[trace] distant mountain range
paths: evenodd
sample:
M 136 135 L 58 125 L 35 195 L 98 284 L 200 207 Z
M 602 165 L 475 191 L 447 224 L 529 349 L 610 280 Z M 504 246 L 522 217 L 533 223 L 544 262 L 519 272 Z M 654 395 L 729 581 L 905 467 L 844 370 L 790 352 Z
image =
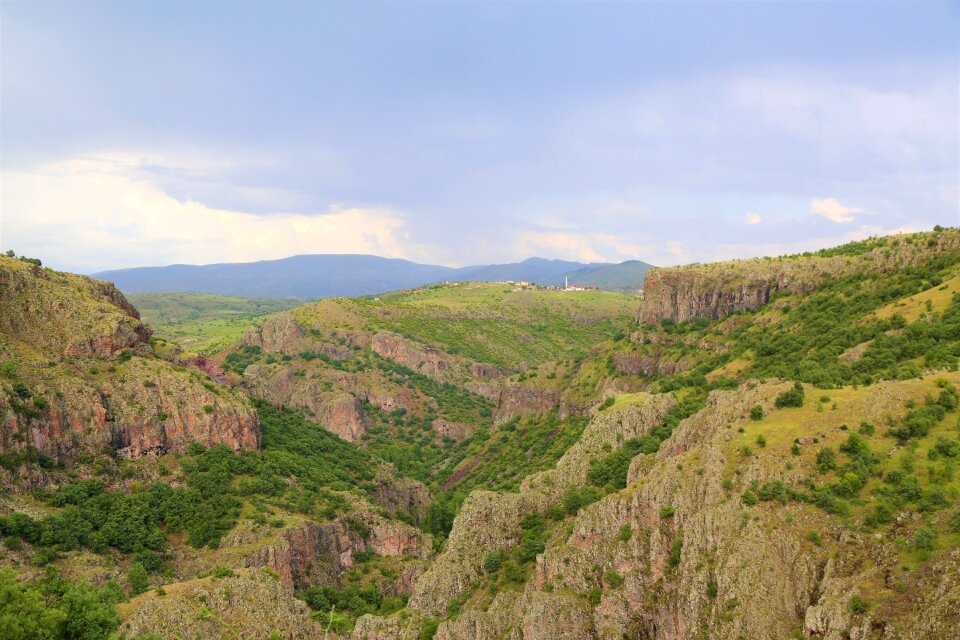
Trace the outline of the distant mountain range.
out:
M 419 286 L 444 280 L 469 281 L 524 280 L 544 285 L 562 285 L 567 277 L 570 283 L 610 290 L 631 291 L 641 288 L 646 270 L 652 265 L 639 261 L 627 261 L 619 264 L 578 262 L 532 258 L 516 263 L 455 268 L 421 264 L 406 260 L 354 254 L 318 254 L 247 263 L 229 263 L 205 265 L 175 265 L 160 267 L 144 267 L 98 272 L 93 277 L 114 282 L 125 293 L 170 292 L 205 293 L 246 297 L 314 299 L 328 297 L 365 295 Z

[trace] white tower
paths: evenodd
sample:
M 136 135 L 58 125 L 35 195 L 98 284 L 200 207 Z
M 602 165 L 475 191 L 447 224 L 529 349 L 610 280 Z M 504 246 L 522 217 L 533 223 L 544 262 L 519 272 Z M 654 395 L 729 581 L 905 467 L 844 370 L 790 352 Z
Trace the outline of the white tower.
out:
M 565 277 L 565 291 L 568 291 L 569 289 L 568 277 L 566 275 Z

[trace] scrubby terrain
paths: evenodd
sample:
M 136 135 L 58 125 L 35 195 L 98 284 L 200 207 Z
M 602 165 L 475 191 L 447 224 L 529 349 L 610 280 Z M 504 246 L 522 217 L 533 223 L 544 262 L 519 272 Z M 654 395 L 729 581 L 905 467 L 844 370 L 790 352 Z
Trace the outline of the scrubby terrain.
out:
M 491 283 L 450 283 L 362 298 L 329 299 L 258 317 L 246 317 L 254 302 L 203 300 L 208 317 L 231 319 L 232 344 L 200 353 L 172 332 L 153 338 L 134 308 L 112 285 L 0 257 L 0 436 L 5 494 L 0 505 L 2 552 L 0 636 L 49 637 L 311 638 L 488 640 L 607 639 L 940 639 L 960 636 L 960 230 L 939 228 L 931 232 L 872 239 L 804 255 L 650 270 L 642 299 L 609 292 L 566 292 Z

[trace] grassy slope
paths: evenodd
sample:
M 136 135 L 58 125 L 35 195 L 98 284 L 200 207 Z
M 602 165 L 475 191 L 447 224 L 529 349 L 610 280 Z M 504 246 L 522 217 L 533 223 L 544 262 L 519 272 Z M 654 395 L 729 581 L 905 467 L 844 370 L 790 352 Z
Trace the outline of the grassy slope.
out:
M 258 317 L 295 307 L 300 302 L 277 299 L 241 298 L 208 294 L 184 293 L 132 293 L 126 297 L 140 311 L 142 320 L 152 326 L 157 336 L 166 340 L 179 343 L 184 349 L 201 353 L 210 353 L 223 348 L 239 339 L 248 326 Z
M 457 285 L 435 285 L 407 293 L 395 292 L 380 297 L 351 300 L 326 301 L 304 307 L 297 312 L 298 319 L 312 324 L 394 331 L 471 359 L 515 369 L 547 362 L 582 357 L 595 343 L 626 328 L 638 305 L 638 299 L 627 295 L 600 291 L 570 293 L 542 290 L 513 292 L 509 286 L 490 283 L 464 283 Z

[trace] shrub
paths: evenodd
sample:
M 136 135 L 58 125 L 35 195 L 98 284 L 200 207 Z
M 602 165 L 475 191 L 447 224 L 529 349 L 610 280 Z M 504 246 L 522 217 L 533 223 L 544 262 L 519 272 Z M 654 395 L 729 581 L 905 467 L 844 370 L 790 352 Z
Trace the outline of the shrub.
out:
M 868 608 L 867 604 L 858 593 L 852 596 L 852 597 L 849 603 L 850 610 L 853 614 L 858 615 L 866 612 Z
M 615 403 L 615 398 L 612 396 L 608 396 L 603 402 L 600 406 L 598 410 L 602 411 L 613 406 Z
M 483 564 L 484 571 L 489 574 L 492 574 L 496 572 L 500 569 L 503 559 L 501 552 L 492 552 L 485 557 Z
M 662 506 L 660 509 L 660 515 L 661 519 L 669 519 L 673 517 L 675 513 L 675 508 L 671 506 Z
M 440 620 L 430 618 L 426 618 L 422 625 L 418 636 L 419 640 L 432 640 L 436 634 L 437 631 L 440 624 Z
M 940 456 L 952 458 L 960 456 L 960 441 L 945 438 L 941 436 L 937 440 L 933 448 L 928 453 L 928 457 L 935 459 Z
M 775 401 L 776 408 L 798 407 L 802 407 L 804 402 L 804 390 L 802 385 L 798 382 L 796 382 L 793 388 L 778 395 Z
M 767 442 L 766 441 L 765 437 L 762 435 L 758 435 L 756 439 L 756 443 L 759 447 L 763 448 L 766 447 Z
M 605 571 L 603 577 L 603 581 L 612 588 L 617 589 L 623 586 L 624 582 L 624 578 L 619 573 L 612 569 Z
M 668 565 L 672 568 L 678 566 L 681 560 L 683 542 L 682 544 L 682 538 L 679 537 L 674 539 L 671 548 L 671 552 L 668 558 Z
M 960 512 L 958 512 L 950 519 L 949 526 L 950 530 L 954 533 L 960 533 Z
M 619 530 L 617 537 L 620 541 L 625 542 L 629 541 L 633 535 L 633 531 L 631 525 L 628 523 L 622 525 Z M 960 520 L 960 518 L 957 519 Z
M 750 412 L 750 416 L 752 420 L 757 421 L 761 420 L 764 416 L 763 407 L 758 404 L 751 407 Z
M 831 447 L 824 447 L 817 452 L 816 461 L 817 467 L 820 473 L 826 473 L 836 468 L 836 453 Z
M 127 574 L 127 581 L 133 595 L 138 595 L 146 591 L 149 587 L 148 575 L 146 570 L 143 565 L 139 563 L 134 563 Z
M 587 596 L 588 600 L 591 604 L 595 606 L 599 604 L 601 600 L 602 596 L 602 589 L 598 587 L 594 587 L 588 592 Z
M 707 595 L 709 599 L 714 600 L 716 599 L 718 591 L 718 587 L 716 581 L 710 580 L 707 585 Z
M 747 490 L 742 494 L 741 499 L 744 504 L 748 506 L 753 506 L 757 504 L 758 500 L 757 496 L 751 491 Z
M 916 533 L 914 539 L 914 544 L 917 549 L 924 551 L 931 551 L 935 548 L 936 535 L 935 531 L 929 526 L 922 526 Z
M 455 598 L 449 601 L 446 608 L 446 612 L 447 616 L 455 616 L 459 614 L 460 608 L 460 601 Z

